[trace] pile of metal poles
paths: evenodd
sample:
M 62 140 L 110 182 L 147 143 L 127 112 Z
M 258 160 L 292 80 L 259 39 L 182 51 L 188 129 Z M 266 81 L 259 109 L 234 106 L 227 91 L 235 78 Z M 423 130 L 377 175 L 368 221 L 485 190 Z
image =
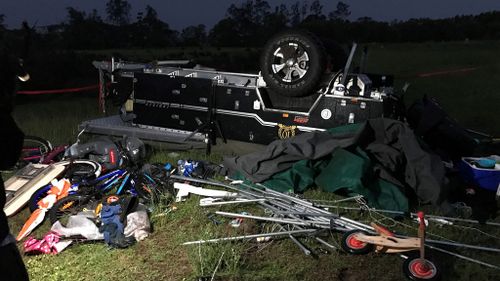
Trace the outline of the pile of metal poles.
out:
M 310 201 L 269 189 L 262 185 L 257 184 L 258 188 L 244 183 L 240 181 L 234 181 L 228 184 L 212 180 L 206 180 L 173 175 L 170 177 L 176 181 L 191 182 L 216 186 L 235 191 L 240 195 L 240 200 L 225 202 L 215 202 L 212 204 L 205 204 L 202 206 L 207 206 L 227 204 L 252 202 L 260 205 L 271 213 L 271 216 L 258 216 L 224 212 L 219 211 L 215 212 L 218 215 L 237 218 L 246 218 L 275 223 L 280 227 L 280 232 L 262 233 L 258 234 L 193 241 L 184 243 L 183 245 L 199 244 L 212 242 L 242 240 L 263 237 L 287 236 L 307 255 L 312 255 L 311 251 L 298 240 L 295 236 L 300 235 L 306 235 L 312 237 L 318 242 L 333 250 L 338 248 L 316 235 L 326 230 L 333 231 L 346 232 L 352 230 L 360 230 L 370 233 L 375 234 L 374 228 L 369 225 L 332 213 L 322 208 L 316 206 Z M 500 249 L 495 248 L 478 246 L 446 241 L 426 239 L 426 247 L 472 262 L 480 264 L 495 269 L 500 270 L 500 266 L 494 265 L 437 247 L 436 245 L 442 245 L 472 249 L 500 253 Z M 290 230 L 290 225 L 294 227 Z

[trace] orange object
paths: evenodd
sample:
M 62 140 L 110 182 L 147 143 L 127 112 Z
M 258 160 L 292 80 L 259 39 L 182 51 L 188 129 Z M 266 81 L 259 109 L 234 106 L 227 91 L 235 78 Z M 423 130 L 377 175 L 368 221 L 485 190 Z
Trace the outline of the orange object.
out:
M 58 181 L 56 180 L 51 181 L 52 185 L 46 196 L 37 202 L 38 209 L 34 211 L 28 219 L 23 226 L 21 230 L 16 238 L 17 242 L 21 240 L 31 233 L 40 223 L 42 223 L 45 217 L 45 213 L 59 200 L 67 196 L 71 187 L 71 183 L 66 179 L 62 179 Z
M 28 219 L 23 226 L 21 230 L 16 238 L 17 242 L 21 240 L 31 233 L 43 220 L 47 211 L 47 209 L 36 209 L 31 215 Z
M 119 197 L 115 195 L 111 195 L 113 196 L 109 196 L 106 201 L 107 201 L 108 204 L 111 204 L 119 201 Z

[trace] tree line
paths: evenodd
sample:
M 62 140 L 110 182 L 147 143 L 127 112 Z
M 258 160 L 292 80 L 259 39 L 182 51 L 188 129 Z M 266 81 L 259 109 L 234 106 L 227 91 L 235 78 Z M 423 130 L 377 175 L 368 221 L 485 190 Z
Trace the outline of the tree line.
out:
M 433 20 L 426 18 L 387 22 L 376 21 L 368 17 L 360 17 L 356 20 L 349 20 L 350 12 L 349 5 L 341 1 L 337 3 L 336 9 L 332 11 L 324 11 L 320 1 L 297 1 L 288 5 L 282 4 L 272 8 L 266 0 L 248 0 L 239 5 L 233 4 L 228 7 L 224 18 L 219 21 L 209 30 L 204 24 L 191 25 L 179 31 L 171 29 L 168 23 L 161 21 L 154 7 L 148 6 L 133 18 L 131 14 L 131 5 L 125 0 L 107 0 L 104 19 L 96 9 L 88 13 L 68 6 L 66 21 L 42 28 L 30 27 L 28 23 L 23 24 L 24 29 L 30 28 L 31 35 L 47 45 L 65 49 L 151 48 L 157 48 L 177 46 L 209 46 L 254 47 L 261 46 L 274 34 L 286 28 L 299 28 L 309 30 L 324 38 L 328 38 L 337 42 L 404 42 L 474 40 L 485 40 L 500 39 L 500 12 L 490 12 L 477 15 L 456 16 L 451 18 Z M 0 15 L 0 33 L 17 33 L 21 30 L 7 30 L 4 25 L 5 15 Z

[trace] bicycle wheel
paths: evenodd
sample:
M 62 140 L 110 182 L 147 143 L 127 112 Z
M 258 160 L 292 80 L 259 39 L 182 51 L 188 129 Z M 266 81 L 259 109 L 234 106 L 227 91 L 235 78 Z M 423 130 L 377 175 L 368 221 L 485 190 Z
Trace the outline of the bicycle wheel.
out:
M 30 212 L 34 212 L 37 208 L 38 210 L 38 205 L 37 203 L 46 196 L 51 187 L 51 185 L 49 184 L 40 188 L 31 196 L 29 200 L 28 205 Z
M 81 182 L 88 181 L 95 179 L 100 176 L 102 170 L 102 166 L 98 162 L 90 160 L 74 160 L 70 161 L 65 161 L 59 162 L 56 164 L 66 166 L 66 170 L 63 177 L 70 179 L 73 184 Z
M 158 183 L 151 177 L 144 173 L 134 176 L 134 183 L 133 187 L 139 197 L 147 203 L 149 203 L 157 200 L 159 196 L 159 192 L 160 192 Z
M 53 149 L 52 145 L 49 141 L 39 137 L 35 136 L 25 136 L 23 146 L 20 157 L 19 162 L 24 164 L 29 163 L 38 163 L 42 161 L 45 155 Z
M 51 164 L 53 163 L 62 161 L 64 157 L 65 152 L 68 146 L 64 145 L 59 146 L 53 147 L 53 149 L 45 155 L 44 159 L 40 162 L 43 164 Z
M 67 221 L 70 216 L 76 215 L 80 212 L 86 209 L 93 209 L 91 202 L 92 196 L 84 195 L 70 195 L 61 199 L 55 203 L 49 212 L 49 218 L 52 225 L 59 220 L 62 225 L 66 225 Z

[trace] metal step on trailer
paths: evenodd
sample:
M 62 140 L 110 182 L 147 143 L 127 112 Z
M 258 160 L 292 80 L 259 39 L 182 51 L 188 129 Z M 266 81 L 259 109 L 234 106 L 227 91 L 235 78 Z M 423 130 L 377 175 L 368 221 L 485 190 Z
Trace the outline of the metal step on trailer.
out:
M 125 135 L 137 137 L 144 140 L 146 140 L 173 143 L 176 144 L 190 144 L 194 145 L 199 144 L 203 144 L 205 140 L 205 135 L 197 133 L 191 136 L 192 132 L 151 126 L 137 125 L 132 124 L 129 122 L 124 122 L 119 115 L 112 116 L 101 118 L 84 121 L 79 125 L 79 130 L 85 129 L 86 133 L 121 137 Z

